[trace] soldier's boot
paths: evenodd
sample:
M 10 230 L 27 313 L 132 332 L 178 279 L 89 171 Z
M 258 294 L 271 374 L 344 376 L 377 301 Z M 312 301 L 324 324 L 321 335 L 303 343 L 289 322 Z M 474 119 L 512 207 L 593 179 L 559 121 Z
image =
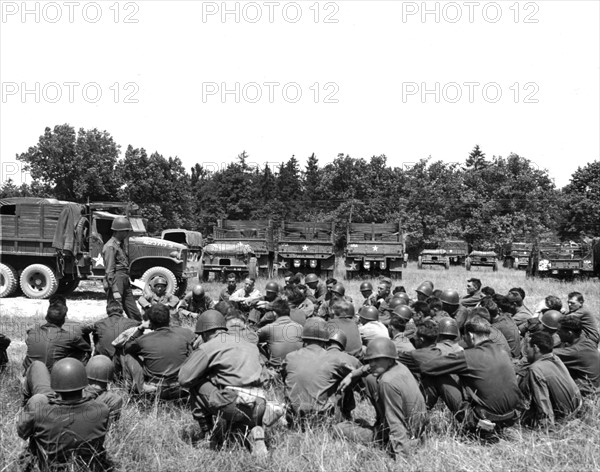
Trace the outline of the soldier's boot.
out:
M 263 457 L 269 454 L 265 442 L 265 434 L 264 430 L 262 426 L 256 426 L 250 430 L 248 439 L 251 452 L 252 455 L 259 457 Z

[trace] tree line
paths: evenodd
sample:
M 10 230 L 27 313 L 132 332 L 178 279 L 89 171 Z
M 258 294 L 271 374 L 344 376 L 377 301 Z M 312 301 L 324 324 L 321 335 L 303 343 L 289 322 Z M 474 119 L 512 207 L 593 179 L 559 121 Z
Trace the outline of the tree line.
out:
M 132 201 L 140 205 L 143 217 L 148 218 L 149 233 L 157 233 L 166 228 L 186 228 L 209 234 L 218 219 L 263 219 L 301 221 L 335 221 L 340 249 L 344 246 L 346 228 L 349 222 L 400 222 L 405 231 L 409 252 L 414 253 L 425 247 L 434 247 L 446 239 L 461 238 L 476 248 L 492 248 L 499 250 L 512 241 L 531 241 L 535 238 L 571 240 L 600 235 L 600 162 L 595 160 L 574 172 L 568 185 L 559 190 L 547 170 L 538 168 L 531 160 L 513 153 L 506 157 L 495 156 L 488 158 L 477 145 L 466 157 L 464 163 L 447 163 L 426 158 L 404 168 L 389 166 L 385 154 L 366 159 L 340 154 L 330 163 L 321 166 L 316 155 L 309 156 L 303 168 L 293 155 L 274 168 L 250 166 L 248 153 L 242 152 L 221 170 L 212 171 L 197 163 L 188 171 L 178 157 L 168 157 L 129 145 L 121 158 L 120 147 L 107 131 L 76 129 L 67 124 L 45 129 L 37 144 L 17 156 L 31 176 L 31 183 L 18 186 L 10 180 L 0 186 L 0 197 L 23 196 L 49 197 L 76 202 L 99 201 Z

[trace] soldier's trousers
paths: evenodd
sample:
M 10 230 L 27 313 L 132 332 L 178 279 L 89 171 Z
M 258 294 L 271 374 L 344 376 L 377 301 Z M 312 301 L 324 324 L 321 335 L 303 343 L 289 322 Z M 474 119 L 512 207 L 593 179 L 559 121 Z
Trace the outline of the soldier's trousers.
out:
M 33 361 L 27 370 L 22 385 L 22 390 L 23 398 L 22 405 L 24 406 L 33 395 L 40 394 L 52 397 L 57 395 L 51 388 L 50 374 L 45 364 L 40 361 Z
M 158 397 L 164 400 L 172 400 L 187 395 L 176 380 L 155 379 L 145 368 L 142 362 L 136 357 L 130 355 L 126 355 L 122 357 L 124 381 L 127 389 L 136 394 L 144 394 Z
M 462 387 L 458 375 L 429 376 L 423 375 L 421 378 L 421 383 L 428 408 L 432 408 L 440 397 L 451 412 L 455 414 L 460 410 L 465 399 L 463 395 Z
M 142 317 L 134 297 L 133 294 L 128 274 L 124 272 L 115 273 L 113 285 L 121 296 L 121 302 L 124 311 L 128 317 L 137 321 L 142 321 Z M 113 292 L 113 288 L 109 287 L 107 291 L 107 302 L 114 300 Z

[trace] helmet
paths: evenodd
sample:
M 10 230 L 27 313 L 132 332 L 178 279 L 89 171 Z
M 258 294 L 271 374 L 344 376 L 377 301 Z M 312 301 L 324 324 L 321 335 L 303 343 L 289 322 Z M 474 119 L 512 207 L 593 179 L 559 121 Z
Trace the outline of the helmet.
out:
M 130 222 L 128 218 L 121 216 L 115 218 L 112 222 L 111 226 L 111 230 L 116 231 L 131 231 L 132 227 Z
M 376 307 L 372 306 L 364 306 L 360 309 L 359 313 L 359 317 L 362 319 L 370 321 L 378 321 L 379 319 L 379 311 Z
M 407 303 L 405 299 L 400 297 L 394 297 L 388 302 L 387 306 L 389 310 L 393 310 L 397 307 L 401 305 L 407 305 Z
M 396 359 L 398 355 L 396 347 L 394 343 L 388 338 L 382 337 L 378 337 L 373 339 L 368 343 L 364 359 L 368 361 L 368 360 L 380 358 L 385 358 Z
M 317 317 L 314 317 L 307 319 L 304 325 L 302 333 L 302 340 L 314 340 L 327 342 L 329 339 L 328 326 L 324 319 Z
M 372 291 L 373 289 L 373 287 L 371 283 L 366 281 L 361 283 L 359 291 L 361 292 L 366 291 Z
M 455 337 L 459 335 L 459 331 L 457 322 L 455 319 L 448 317 L 444 317 L 439 321 L 438 326 L 440 335 L 450 335 Z
M 439 298 L 442 302 L 447 304 L 449 305 L 458 306 L 460 302 L 460 298 L 458 293 L 456 290 L 450 289 L 446 289 L 440 294 Z
M 410 298 L 406 292 L 398 292 L 392 296 L 395 298 L 399 298 L 403 299 L 406 302 L 407 306 L 410 302 Z
M 275 282 L 271 281 L 266 284 L 266 292 L 273 292 L 278 293 L 279 291 L 279 285 Z
M 434 289 L 434 283 L 431 281 L 425 281 L 420 285 L 428 285 L 431 289 L 432 292 Z
M 198 318 L 196 324 L 195 332 L 199 334 L 209 331 L 217 329 L 227 329 L 225 319 L 223 315 L 218 311 L 213 309 L 203 312 Z
M 335 341 L 344 351 L 346 348 L 347 342 L 347 338 L 344 332 L 343 331 L 338 329 L 334 333 L 330 335 L 329 340 L 330 343 Z
M 549 329 L 556 330 L 559 328 L 559 323 L 563 315 L 559 311 L 553 310 L 548 310 L 541 315 L 540 321 L 545 327 Z
M 416 290 L 416 292 L 425 295 L 426 297 L 430 297 L 431 296 L 433 292 L 433 288 L 432 287 L 429 283 L 425 282 L 424 281 Z
M 81 390 L 88 385 L 88 380 L 84 364 L 80 361 L 73 358 L 67 357 L 56 362 L 53 366 L 51 373 L 51 388 L 57 392 L 71 392 Z
M 87 379 L 103 382 L 109 382 L 112 380 L 114 373 L 114 368 L 113 361 L 109 357 L 102 355 L 99 355 L 92 357 L 86 366 Z
M 154 278 L 151 285 L 154 287 L 157 285 L 163 285 L 167 286 L 168 284 L 167 280 L 163 277 L 161 276 L 157 276 L 159 277 Z
M 307 274 L 304 281 L 305 281 L 305 284 L 316 282 L 319 280 L 317 275 L 313 273 L 309 273 L 311 274 Z
M 331 290 L 332 293 L 335 293 L 341 296 L 344 296 L 345 294 L 345 289 L 343 285 L 339 283 L 337 284 L 335 284 Z
M 411 308 L 405 305 L 399 305 L 394 308 L 393 313 L 398 316 L 403 320 L 407 322 L 411 320 L 413 316 L 413 312 L 412 312 Z
M 195 285 L 192 290 L 192 295 L 195 297 L 199 297 L 204 295 L 205 293 L 205 291 L 201 284 L 200 286 L 199 284 L 197 285 Z

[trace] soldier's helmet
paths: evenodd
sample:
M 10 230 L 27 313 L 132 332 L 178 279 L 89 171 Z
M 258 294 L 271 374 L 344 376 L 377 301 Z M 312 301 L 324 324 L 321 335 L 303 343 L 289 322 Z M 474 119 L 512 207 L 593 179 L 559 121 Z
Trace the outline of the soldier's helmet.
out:
M 458 306 L 460 302 L 460 298 L 458 293 L 456 290 L 450 289 L 446 289 L 440 294 L 439 298 L 442 302 L 447 304 L 448 305 Z
M 373 287 L 371 283 L 367 281 L 361 283 L 359 291 L 361 292 L 368 291 L 372 291 L 373 289 Z
M 304 340 L 329 341 L 329 337 L 328 326 L 326 322 L 321 318 L 313 317 L 306 320 L 302 333 L 302 339 Z
M 51 388 L 55 391 L 60 393 L 65 392 L 72 392 L 81 390 L 88 385 L 88 379 L 85 366 L 81 361 L 73 358 L 67 357 L 56 362 L 53 367 L 51 373 Z
M 423 282 L 416 290 L 416 292 L 421 294 L 427 297 L 431 296 L 433 292 L 433 287 L 432 289 L 431 285 L 426 282 Z
M 439 321 L 438 325 L 439 331 L 438 331 L 440 335 L 446 335 L 455 336 L 455 337 L 459 335 L 459 331 L 457 322 L 455 319 L 448 317 L 444 317 Z
M 152 282 L 152 287 L 156 287 L 158 285 L 162 285 L 167 286 L 168 284 L 167 280 L 163 277 L 161 276 L 157 276 L 159 277 L 155 277 Z
M 360 309 L 359 313 L 359 317 L 364 320 L 369 321 L 378 321 L 379 319 L 379 311 L 376 307 L 372 306 L 364 306 Z
M 410 302 L 410 298 L 407 293 L 403 292 L 396 292 L 398 293 L 394 294 L 394 298 L 400 298 L 406 301 L 407 306 Z
M 425 280 L 427 281 L 422 282 L 421 285 L 428 285 L 433 292 L 434 288 L 434 283 L 431 281 Z
M 335 293 L 341 296 L 344 296 L 345 294 L 345 288 L 342 284 L 338 283 L 336 284 L 335 284 L 331 290 L 332 293 Z
M 86 366 L 86 372 L 88 380 L 93 380 L 101 382 L 111 382 L 114 374 L 114 366 L 113 362 L 109 357 L 102 355 L 97 355 L 92 357 Z
M 317 275 L 313 273 L 309 273 L 311 274 L 307 274 L 304 281 L 305 281 L 305 284 L 313 283 L 318 281 L 319 280 Z
M 390 299 L 387 305 L 388 309 L 392 311 L 397 307 L 403 305 L 407 305 L 407 304 L 406 300 L 402 297 L 398 297 L 394 296 L 394 297 Z
M 279 285 L 275 282 L 271 281 L 266 284 L 266 288 L 265 291 L 268 292 L 272 292 L 279 293 Z
M 127 217 L 120 216 L 115 218 L 112 222 L 111 226 L 111 230 L 116 231 L 131 231 L 132 229 L 131 223 Z
M 413 312 L 412 312 L 411 308 L 405 305 L 399 305 L 394 308 L 393 313 L 400 317 L 403 321 L 407 322 L 411 320 L 413 316 Z
M 330 343 L 333 342 L 337 343 L 344 351 L 346 348 L 347 342 L 347 338 L 345 334 L 342 330 L 338 329 L 334 333 L 330 335 L 329 340 Z
M 558 330 L 560 322 L 563 316 L 559 311 L 555 310 L 548 310 L 543 313 L 540 319 L 541 324 L 547 328 L 553 330 Z
M 204 295 L 205 293 L 205 291 L 202 285 L 198 284 L 194 286 L 192 290 L 192 295 L 195 297 L 200 297 Z
M 396 347 L 392 341 L 388 338 L 382 337 L 372 339 L 368 344 L 364 360 L 370 360 L 380 358 L 385 358 L 396 359 L 398 355 Z
M 195 332 L 199 334 L 213 330 L 218 329 L 226 329 L 226 322 L 224 316 L 217 310 L 212 309 L 204 312 L 199 316 L 196 323 Z

